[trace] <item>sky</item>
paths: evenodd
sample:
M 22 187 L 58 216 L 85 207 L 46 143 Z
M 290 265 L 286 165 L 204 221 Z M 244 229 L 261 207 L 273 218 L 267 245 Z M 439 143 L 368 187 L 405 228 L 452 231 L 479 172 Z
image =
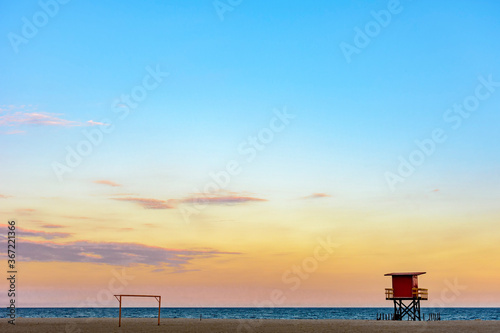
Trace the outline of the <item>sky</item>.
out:
M 500 306 L 499 184 L 500 57 L 500 4 L 493 1 L 244 1 L 96 1 L 0 1 L 0 217 L 0 240 L 7 245 L 8 221 L 16 222 L 17 303 L 24 307 L 117 306 L 113 294 L 160 294 L 163 306 L 388 306 L 383 290 L 392 285 L 385 273 L 424 271 L 419 286 L 429 289 L 429 306 Z M 129 300 L 129 305 L 154 306 L 150 300 Z

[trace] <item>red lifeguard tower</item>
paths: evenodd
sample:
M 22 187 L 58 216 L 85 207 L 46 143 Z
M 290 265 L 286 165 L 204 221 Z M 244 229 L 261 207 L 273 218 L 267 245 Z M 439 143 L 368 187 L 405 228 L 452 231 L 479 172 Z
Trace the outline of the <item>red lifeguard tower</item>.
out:
M 428 300 L 428 289 L 418 288 L 418 276 L 427 273 L 425 272 L 410 272 L 406 273 L 388 273 L 383 276 L 392 276 L 392 288 L 386 288 L 385 290 L 386 300 L 393 300 L 394 304 L 394 320 L 403 320 L 404 316 L 408 316 L 408 320 L 421 320 L 420 303 L 421 300 Z M 409 301 L 409 304 L 406 304 L 402 301 Z

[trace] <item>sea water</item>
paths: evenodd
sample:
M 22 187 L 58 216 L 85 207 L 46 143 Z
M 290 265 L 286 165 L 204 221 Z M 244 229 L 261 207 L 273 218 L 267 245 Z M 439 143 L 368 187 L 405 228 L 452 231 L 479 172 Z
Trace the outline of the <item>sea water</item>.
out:
M 257 308 L 225 308 L 221 307 L 213 308 L 178 308 L 166 307 L 161 309 L 161 318 L 193 318 L 216 319 L 350 319 L 373 320 L 377 318 L 377 314 L 389 314 L 393 313 L 393 308 L 342 308 L 338 307 L 332 308 Z M 17 317 L 34 318 L 113 318 L 118 317 L 118 308 L 17 308 Z M 426 308 L 422 307 L 421 312 L 427 320 L 429 313 L 441 313 L 441 320 L 500 320 L 500 308 Z M 158 317 L 158 308 L 138 307 L 122 308 L 122 317 L 149 318 Z M 7 311 L 2 311 L 0 317 L 7 318 Z

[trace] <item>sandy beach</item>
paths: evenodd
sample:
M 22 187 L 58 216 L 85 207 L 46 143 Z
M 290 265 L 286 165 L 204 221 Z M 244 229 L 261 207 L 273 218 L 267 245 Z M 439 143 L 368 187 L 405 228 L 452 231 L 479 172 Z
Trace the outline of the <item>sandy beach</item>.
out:
M 93 332 L 181 332 L 189 333 L 198 332 L 325 332 L 451 332 L 459 333 L 464 332 L 500 332 L 500 321 L 450 321 L 428 322 L 413 322 L 403 321 L 399 322 L 362 320 L 247 320 L 225 319 L 205 319 L 201 321 L 197 319 L 161 319 L 161 326 L 157 326 L 157 320 L 153 318 L 122 318 L 122 327 L 118 327 L 118 319 L 110 318 L 80 318 L 76 319 L 58 318 L 17 318 L 15 326 L 11 325 L 4 319 L 0 326 L 0 332 L 34 332 L 47 333 L 62 332 L 66 333 Z

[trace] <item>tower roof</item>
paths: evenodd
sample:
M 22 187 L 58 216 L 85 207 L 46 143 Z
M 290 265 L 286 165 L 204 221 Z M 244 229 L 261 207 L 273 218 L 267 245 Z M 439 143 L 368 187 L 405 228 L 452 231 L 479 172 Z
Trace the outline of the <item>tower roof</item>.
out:
M 426 274 L 426 272 L 404 272 L 402 273 L 389 273 L 383 275 L 385 276 L 416 276 Z

